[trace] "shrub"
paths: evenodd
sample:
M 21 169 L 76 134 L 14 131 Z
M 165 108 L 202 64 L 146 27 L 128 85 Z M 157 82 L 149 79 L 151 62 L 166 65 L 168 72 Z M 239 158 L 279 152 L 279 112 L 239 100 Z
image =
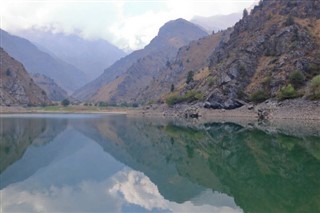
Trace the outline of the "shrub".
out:
M 210 75 L 207 79 L 208 85 L 210 87 L 214 86 L 216 83 L 216 78 L 211 76 Z
M 303 86 L 303 85 L 305 81 L 305 77 L 303 73 L 297 70 L 296 70 L 292 72 L 289 76 L 290 83 L 295 87 L 293 88 L 298 88 L 302 86 Z
M 296 98 L 298 95 L 294 88 L 291 84 L 287 84 L 289 85 L 282 87 L 278 93 L 278 95 L 277 95 L 279 100 L 283 100 L 287 99 Z
M 69 105 L 70 103 L 71 102 L 67 99 L 63 99 L 65 100 L 62 100 L 61 104 L 65 107 Z
M 11 76 L 11 70 L 8 68 L 6 71 L 6 76 Z
M 197 100 L 203 100 L 204 96 L 201 92 L 193 90 L 189 91 L 183 95 L 173 94 L 169 95 L 165 100 L 167 105 L 172 106 L 179 103 L 186 102 L 191 102 Z
M 314 77 L 311 81 L 308 87 L 309 91 L 309 95 L 308 98 L 312 100 L 319 99 L 320 99 L 320 75 L 318 75 Z
M 171 91 L 172 93 L 175 89 L 174 84 L 171 84 L 170 92 Z
M 285 21 L 284 24 L 286 26 L 290 26 L 294 24 L 295 22 L 294 23 L 294 19 L 290 14 Z
M 262 90 L 259 90 L 255 92 L 250 96 L 250 100 L 255 103 L 260 103 L 268 99 L 269 97 L 269 96 L 266 91 L 261 89 Z

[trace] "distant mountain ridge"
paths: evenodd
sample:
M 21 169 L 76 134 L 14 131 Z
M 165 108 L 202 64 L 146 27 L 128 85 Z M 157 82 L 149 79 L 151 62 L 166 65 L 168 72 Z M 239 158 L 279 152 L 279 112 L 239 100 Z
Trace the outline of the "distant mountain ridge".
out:
M 66 91 L 71 92 L 82 86 L 87 82 L 87 78 L 85 74 L 81 71 L 75 67 L 59 59 L 53 57 L 49 54 L 42 51 L 29 41 L 26 39 L 16 36 L 10 34 L 5 31 L 0 29 L 1 36 L 2 40 L 1 44 L 3 49 L 7 51 L 10 55 L 22 63 L 25 67 L 28 72 L 33 74 L 38 73 L 44 74 L 49 77 L 55 80 L 55 82 L 65 89 Z
M 35 84 L 33 80 L 24 68 L 22 64 L 13 58 L 6 52 L 0 47 L 0 55 L 1 59 L 0 74 L 1 77 L 0 82 L 0 106 L 27 106 L 42 105 L 46 105 L 51 103 L 46 94 L 39 86 Z
M 100 39 L 84 39 L 79 36 L 75 34 L 53 33 L 52 31 L 48 31 L 39 29 L 30 29 L 18 32 L 22 36 L 28 39 L 38 46 L 40 49 L 43 48 L 49 51 L 59 58 L 71 64 L 86 74 L 89 78 L 90 81 L 102 74 L 104 69 L 108 67 L 118 60 L 126 55 L 126 53 L 110 43 L 108 41 Z
M 117 103 L 124 102 L 134 103 L 136 101 L 131 97 L 135 97 L 141 88 L 143 88 L 150 83 L 153 78 L 155 78 L 163 65 L 177 54 L 178 49 L 192 41 L 208 35 L 208 34 L 197 26 L 183 19 L 178 19 L 167 23 L 162 27 L 160 29 L 158 34 L 144 49 L 136 51 L 120 60 L 106 70 L 104 74 L 94 81 L 87 85 L 73 95 L 77 98 L 81 98 L 97 102 L 102 101 Z M 89 88 L 90 93 L 87 92 Z M 86 93 L 86 95 L 81 95 Z
M 191 22 L 200 26 L 204 28 L 207 32 L 211 34 L 213 31 L 216 32 L 227 29 L 227 28 L 231 27 L 242 18 L 242 13 L 231 13 L 233 14 L 223 15 L 219 15 L 207 17 L 196 16 L 191 19 Z
M 57 85 L 54 80 L 42 74 L 38 74 L 38 73 L 32 75 L 32 78 L 37 85 L 46 92 L 46 93 L 48 97 L 51 101 L 61 101 L 64 99 L 68 98 L 68 96 L 67 92 Z

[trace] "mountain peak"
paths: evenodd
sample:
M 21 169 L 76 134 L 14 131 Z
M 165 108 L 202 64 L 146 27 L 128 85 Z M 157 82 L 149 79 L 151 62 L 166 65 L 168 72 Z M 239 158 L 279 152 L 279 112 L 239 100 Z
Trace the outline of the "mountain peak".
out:
M 173 20 L 166 23 L 159 29 L 159 32 L 157 36 L 151 41 L 149 45 L 145 46 L 148 48 L 160 50 L 158 49 L 167 49 L 168 47 L 179 48 L 193 40 L 196 40 L 202 37 L 204 37 L 208 35 L 208 33 L 206 32 L 198 26 L 184 19 L 180 18 L 179 19 Z
M 198 33 L 202 33 L 204 37 L 205 36 L 208 34 L 196 25 L 184 19 L 180 18 L 179 19 L 173 20 L 170 21 L 164 24 L 159 30 L 158 36 L 168 36 L 176 34 L 185 33 L 189 31 L 193 31 Z

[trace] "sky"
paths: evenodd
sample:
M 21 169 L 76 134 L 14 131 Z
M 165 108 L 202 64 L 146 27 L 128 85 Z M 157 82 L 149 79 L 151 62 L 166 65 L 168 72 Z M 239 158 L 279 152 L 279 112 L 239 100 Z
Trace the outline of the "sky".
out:
M 167 22 L 179 18 L 183 18 L 189 20 L 196 16 L 200 16 L 207 17 L 217 15 L 228 14 L 241 11 L 245 8 L 252 6 L 256 0 L 124 0 L 113 1 L 109 0 L 7 0 L 0 0 L 0 4 L 1 28 L 11 33 L 16 34 L 20 31 L 32 28 L 44 30 L 50 30 L 54 32 L 63 32 L 67 34 L 76 33 L 84 38 L 91 39 L 105 39 L 109 41 L 120 48 L 128 51 L 142 48 L 149 43 L 151 39 L 157 35 L 159 28 Z

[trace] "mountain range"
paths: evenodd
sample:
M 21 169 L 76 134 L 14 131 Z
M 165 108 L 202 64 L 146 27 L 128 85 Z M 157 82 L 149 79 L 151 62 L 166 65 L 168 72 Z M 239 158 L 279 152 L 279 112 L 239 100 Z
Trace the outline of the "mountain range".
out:
M 182 19 L 178 19 L 167 23 L 162 27 L 160 29 L 158 34 L 144 49 L 136 51 L 118 61 L 110 67 L 106 69 L 102 75 L 73 94 L 74 97 L 82 100 L 99 101 L 103 101 L 115 103 L 124 102 L 133 102 L 132 97 L 136 96 L 138 91 L 150 83 L 153 78 L 156 78 L 159 73 L 160 68 L 168 61 L 175 56 L 179 48 L 189 43 L 190 41 L 198 39 L 207 35 L 207 33 L 194 24 Z
M 36 46 L 28 40 L 17 36 L 12 35 L 7 32 L 3 30 L 0 30 L 2 40 L 1 47 L 17 60 L 21 62 L 25 67 L 28 72 L 34 74 L 38 73 L 43 74 L 55 80 L 55 82 L 68 92 L 71 92 L 80 87 L 84 85 L 88 80 L 85 74 L 77 68 L 58 58 L 56 58 L 45 52 L 41 50 Z
M 208 108 L 221 109 L 232 109 L 240 107 L 247 102 L 261 102 L 270 98 L 280 100 L 301 97 L 309 97 L 313 92 L 313 97 L 318 97 L 320 92 L 310 91 L 310 83 L 320 73 L 319 48 L 320 32 L 319 12 L 320 5 L 319 1 L 294 1 L 284 0 L 279 2 L 271 1 L 261 1 L 250 13 L 245 9 L 242 19 L 232 28 L 206 37 L 190 38 L 189 42 L 182 43 L 177 51 L 170 52 L 168 47 L 163 46 L 166 50 L 166 56 L 173 55 L 165 58 L 161 54 L 161 46 L 153 45 L 153 41 L 143 50 L 139 51 L 143 53 L 151 47 L 157 48 L 156 53 L 150 51 L 141 58 L 137 58 L 119 73 L 115 68 L 113 77 L 105 81 L 101 80 L 108 74 L 108 70 L 94 82 L 95 89 L 85 87 L 80 90 L 83 94 L 89 88 L 92 93 L 82 96 L 85 100 L 95 102 L 103 101 L 120 104 L 125 103 L 133 103 L 142 104 L 155 102 L 160 103 L 165 102 L 169 105 L 184 103 L 194 104 L 199 103 Z M 187 27 L 183 27 L 184 31 L 183 35 L 188 35 Z M 161 28 L 158 37 L 162 37 Z M 318 87 L 314 86 L 313 91 Z M 197 40 L 190 43 L 191 40 Z
M 122 104 L 141 105 L 149 103 L 166 103 L 170 106 L 182 103 L 202 105 L 207 108 L 220 109 L 232 109 L 240 107 L 249 102 L 259 103 L 269 99 L 281 100 L 300 97 L 309 98 L 320 98 L 320 92 L 316 77 L 320 72 L 319 50 L 320 30 L 320 4 L 317 0 L 301 1 L 284 0 L 280 1 L 266 1 L 261 1 L 250 12 L 244 10 L 241 19 L 232 27 L 209 35 L 202 27 L 182 19 L 173 20 L 161 27 L 157 36 L 144 48 L 123 57 L 105 69 L 99 77 L 86 84 L 85 74 L 71 64 L 66 64 L 61 60 L 42 51 L 51 45 L 50 50 L 54 55 L 58 54 L 66 59 L 75 50 L 84 51 L 83 47 L 76 48 L 78 38 L 59 34 L 45 36 L 39 32 L 39 48 L 26 40 L 9 34 L 3 31 L 3 46 L 13 57 L 22 62 L 30 73 L 39 73 L 47 75 L 68 92 L 75 91 L 72 96 L 80 101 L 118 105 Z M 49 45 L 51 39 L 57 39 L 58 44 L 54 53 L 52 44 Z M 62 47 L 65 43 L 68 47 L 64 56 Z M 231 14 L 230 17 L 238 17 L 240 14 Z M 81 59 L 74 60 L 69 58 L 74 64 Z M 193 18 L 194 23 L 200 18 Z M 121 50 L 116 58 L 121 57 Z M 89 56 L 88 61 L 84 60 L 89 67 Z M 219 17 L 210 17 L 214 19 L 219 20 Z
M 29 29 L 17 32 L 19 36 L 21 36 L 29 40 L 45 52 L 49 52 L 51 55 L 55 56 L 64 61 L 69 63 L 78 69 L 85 73 L 89 80 L 92 80 L 102 74 L 104 69 L 108 67 L 118 60 L 127 54 L 106 40 L 98 39 L 85 39 L 75 34 L 54 33 L 52 30 Z

